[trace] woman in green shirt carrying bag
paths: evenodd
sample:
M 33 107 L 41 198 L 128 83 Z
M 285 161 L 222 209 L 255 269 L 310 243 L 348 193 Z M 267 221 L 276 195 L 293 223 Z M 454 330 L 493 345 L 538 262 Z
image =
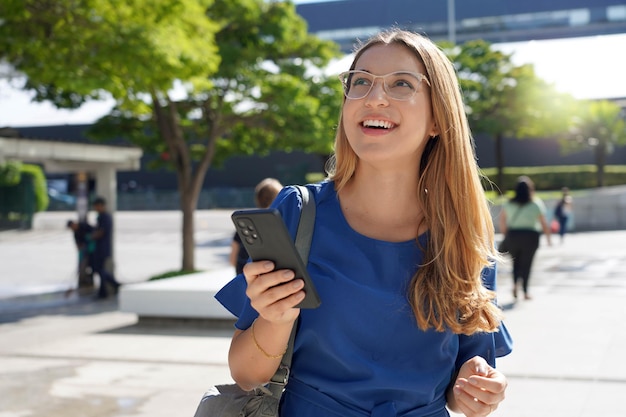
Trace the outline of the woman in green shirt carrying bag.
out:
M 512 199 L 505 203 L 501 212 L 499 222 L 500 230 L 506 237 L 506 250 L 511 256 L 513 260 L 513 297 L 517 299 L 519 282 L 521 281 L 525 299 L 531 300 L 528 289 L 531 269 L 534 257 L 539 245 L 539 241 L 541 232 L 545 233 L 548 243 L 551 247 L 551 232 L 545 217 L 546 209 L 543 201 L 534 195 L 534 184 L 528 176 L 521 176 L 518 180 L 515 190 L 515 195 Z

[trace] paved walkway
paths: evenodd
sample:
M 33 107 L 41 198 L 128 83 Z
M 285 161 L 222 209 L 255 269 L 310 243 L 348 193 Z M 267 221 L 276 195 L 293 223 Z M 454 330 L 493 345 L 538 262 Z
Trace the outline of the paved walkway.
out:
M 63 289 L 72 282 L 67 277 L 37 276 L 44 270 L 70 272 L 75 253 L 61 225 L 66 217 L 60 216 L 49 223 L 41 220 L 36 230 L 27 232 L 0 232 L 0 290 L 0 351 L 0 417 L 123 417 L 191 417 L 204 388 L 230 380 L 226 360 L 232 327 L 230 322 L 139 322 L 136 315 L 117 311 L 117 301 L 94 302 L 74 295 L 66 298 L 62 291 L 48 293 L 49 288 Z M 532 279 L 532 301 L 512 302 L 509 264 L 500 265 L 498 294 L 507 316 L 506 322 L 515 339 L 514 353 L 498 361 L 498 366 L 507 376 L 510 382 L 507 399 L 493 415 L 497 417 L 616 417 L 624 415 L 622 397 L 626 389 L 626 362 L 622 359 L 626 342 L 626 248 L 626 231 L 570 234 L 563 244 L 540 248 Z M 118 232 L 116 243 L 125 254 L 123 270 L 137 272 L 124 277 L 129 283 L 141 280 L 140 271 L 152 272 L 159 268 L 174 269 L 177 262 L 176 216 L 164 213 L 118 213 L 116 223 L 134 225 Z M 231 232 L 226 212 L 200 213 L 198 263 L 210 267 L 224 266 Z M 42 268 L 39 258 L 47 260 Z M 169 252 L 174 259 L 164 259 Z

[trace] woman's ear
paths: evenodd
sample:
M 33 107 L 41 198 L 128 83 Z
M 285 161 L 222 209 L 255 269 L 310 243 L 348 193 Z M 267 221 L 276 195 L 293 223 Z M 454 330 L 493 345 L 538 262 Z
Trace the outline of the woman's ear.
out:
M 438 127 L 436 123 L 433 123 L 433 125 L 430 131 L 429 132 L 429 137 L 434 137 L 439 136 L 440 132 Z

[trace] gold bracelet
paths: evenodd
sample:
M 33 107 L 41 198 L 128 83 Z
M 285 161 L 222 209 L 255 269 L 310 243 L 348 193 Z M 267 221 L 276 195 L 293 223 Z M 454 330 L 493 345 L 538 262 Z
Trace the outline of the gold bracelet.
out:
M 271 355 L 266 352 L 259 344 L 256 338 L 254 326 L 256 322 L 256 319 L 252 324 L 252 336 L 254 343 L 256 347 L 263 355 L 269 359 L 275 359 L 282 358 L 288 349 L 286 348 L 284 352 L 278 355 Z

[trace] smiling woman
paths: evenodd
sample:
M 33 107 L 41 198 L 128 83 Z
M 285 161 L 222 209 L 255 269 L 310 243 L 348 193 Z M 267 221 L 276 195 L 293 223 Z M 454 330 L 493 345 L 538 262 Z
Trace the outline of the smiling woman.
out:
M 307 186 L 314 197 L 316 215 L 307 269 L 322 302 L 316 309 L 297 308 L 306 292 L 303 282 L 293 271 L 276 268 L 275 263 L 260 259 L 246 264 L 242 272 L 216 294 L 217 299 L 238 317 L 228 360 L 233 379 L 244 389 L 250 390 L 266 383 L 276 371 L 290 335 L 296 335 L 289 380 L 280 402 L 280 417 L 305 417 L 416 416 L 449 417 L 448 408 L 471 417 L 483 417 L 495 410 L 503 399 L 507 380 L 495 367 L 495 358 L 511 351 L 495 300 L 495 252 L 493 224 L 480 180 L 458 81 L 453 65 L 439 47 L 421 35 L 397 29 L 377 34 L 358 48 L 342 77 L 344 96 L 327 180 Z M 295 235 L 304 202 L 294 186 L 285 186 L 271 205 L 281 214 L 291 234 Z

